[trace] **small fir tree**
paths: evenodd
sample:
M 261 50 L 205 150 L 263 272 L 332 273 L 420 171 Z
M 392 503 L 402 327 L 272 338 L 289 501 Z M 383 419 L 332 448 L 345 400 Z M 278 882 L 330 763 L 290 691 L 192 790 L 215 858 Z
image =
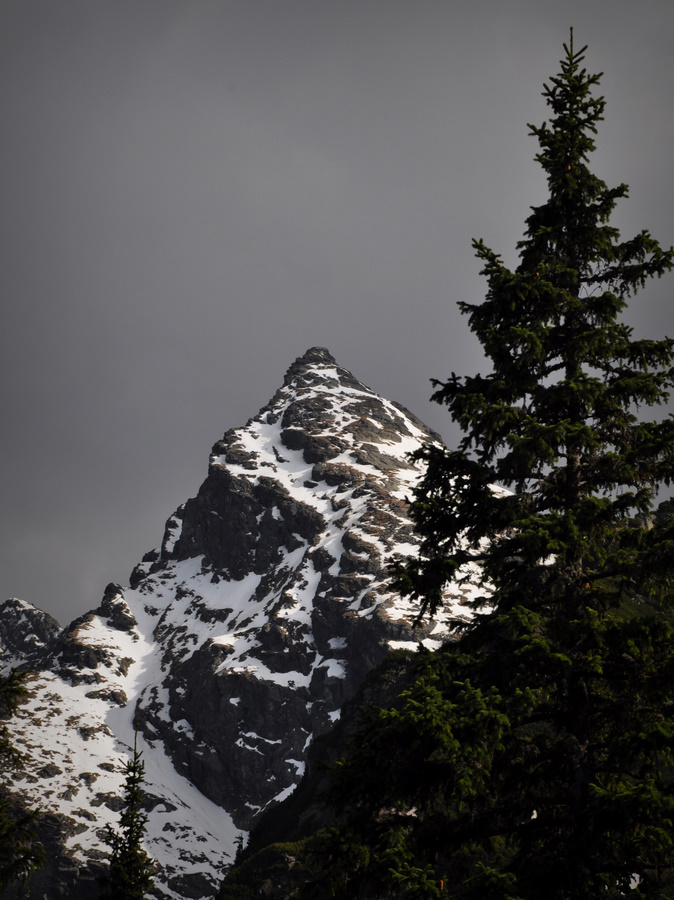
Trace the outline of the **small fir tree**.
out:
M 142 754 L 137 750 L 137 732 L 134 738 L 133 759 L 125 764 L 126 773 L 124 797 L 125 804 L 121 813 L 119 831 L 114 830 L 110 825 L 106 826 L 105 843 L 111 848 L 109 870 L 102 880 L 104 897 L 110 897 L 116 900 L 142 900 L 154 883 L 152 860 L 142 846 L 148 817 L 143 810 L 143 798 L 142 785 L 144 781 L 144 763 L 141 759 Z
M 33 873 L 44 865 L 45 858 L 44 849 L 38 841 L 35 829 L 39 812 L 26 810 L 13 796 L 5 779 L 0 789 L 0 891 L 7 889 L 11 883 L 17 882 L 25 886 Z M 26 756 L 17 750 L 12 741 L 9 729 L 5 721 L 15 715 L 19 705 L 28 695 L 26 685 L 27 673 L 13 668 L 8 676 L 0 679 L 0 719 L 4 720 L 0 727 L 0 771 L 7 773 L 11 771 L 19 771 L 25 766 Z
M 419 659 L 416 677 L 392 709 L 373 712 L 337 771 L 332 794 L 344 813 L 334 835 L 314 838 L 307 847 L 322 859 L 333 897 L 442 897 L 509 900 L 585 900 L 674 896 L 674 669 L 671 578 L 674 571 L 674 520 L 651 515 L 657 489 L 674 478 L 674 421 L 639 419 L 638 410 L 666 402 L 674 379 L 674 341 L 637 340 L 619 317 L 629 296 L 674 265 L 674 249 L 663 251 L 646 230 L 625 242 L 609 221 L 617 199 L 627 196 L 627 186 L 609 188 L 587 167 L 605 100 L 592 94 L 601 76 L 587 73 L 571 36 L 558 74 L 543 91 L 552 114 L 549 123 L 530 127 L 541 148 L 536 158 L 546 172 L 549 198 L 528 217 L 517 270 L 511 272 L 481 240 L 473 243 L 489 287 L 483 304 L 460 304 L 492 365 L 488 374 L 436 382 L 435 400 L 446 405 L 466 434 L 455 452 L 428 446 L 416 455 L 427 464 L 411 510 L 422 541 L 420 556 L 398 570 L 400 589 L 420 602 L 421 615 L 438 610 L 448 581 L 460 580 L 467 564 L 481 565 L 485 590 L 458 642 Z

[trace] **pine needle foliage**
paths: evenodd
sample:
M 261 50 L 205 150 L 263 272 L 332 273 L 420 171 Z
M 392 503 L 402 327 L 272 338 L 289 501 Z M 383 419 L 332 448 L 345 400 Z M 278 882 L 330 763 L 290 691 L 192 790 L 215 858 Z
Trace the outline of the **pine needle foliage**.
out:
M 44 849 L 38 840 L 36 830 L 39 811 L 26 809 L 13 797 L 8 782 L 4 778 L 0 791 L 0 891 L 5 891 L 12 883 L 27 884 L 32 874 L 44 865 L 45 858 Z M 13 669 L 6 677 L 0 679 L 0 719 L 4 720 L 0 726 L 0 771 L 4 773 L 21 771 L 27 760 L 25 754 L 19 752 L 12 741 L 10 731 L 6 722 L 16 714 L 20 704 L 29 694 L 26 684 L 28 673 Z
M 424 541 L 419 562 L 410 564 L 403 576 L 403 590 L 420 600 L 422 611 L 432 613 L 441 605 L 443 588 L 467 562 L 480 561 L 488 583 L 498 586 L 498 607 L 503 610 L 508 583 L 516 590 L 511 603 L 521 606 L 522 589 L 554 591 L 567 612 L 581 612 L 587 605 L 588 589 L 607 591 L 613 596 L 633 596 L 634 586 L 659 594 L 663 584 L 659 566 L 650 566 L 667 552 L 666 536 L 632 529 L 634 516 L 648 516 L 658 487 L 671 484 L 674 467 L 674 421 L 644 421 L 637 412 L 667 401 L 673 378 L 674 341 L 635 340 L 619 316 L 629 298 L 651 278 L 673 268 L 674 249 L 663 251 L 646 230 L 626 242 L 609 222 L 617 200 L 628 195 L 625 183 L 611 189 L 587 168 L 598 123 L 603 119 L 604 99 L 591 96 L 600 78 L 581 67 L 585 48 L 577 52 L 570 41 L 559 74 L 543 92 L 554 115 L 549 123 L 530 127 L 541 148 L 536 158 L 546 173 L 550 197 L 527 218 L 525 238 L 518 243 L 521 265 L 511 272 L 480 239 L 473 244 L 489 289 L 481 304 L 459 303 L 493 367 L 489 374 L 463 377 L 453 374 L 446 383 L 435 381 L 434 401 L 445 404 L 465 435 L 456 452 L 426 449 L 417 454 L 429 464 L 412 511 Z M 513 489 L 512 495 L 492 491 L 493 483 Z
M 133 757 L 125 766 L 126 773 L 124 797 L 125 805 L 121 813 L 118 832 L 107 824 L 104 841 L 111 849 L 108 873 L 102 879 L 103 897 L 109 897 L 115 900 L 142 900 L 154 883 L 154 867 L 151 859 L 142 845 L 148 819 L 147 815 L 143 810 L 144 763 L 141 758 L 142 754 L 137 749 L 137 732 L 134 739 Z
M 588 168 L 605 103 L 595 92 L 601 76 L 588 73 L 570 35 L 558 75 L 543 87 L 551 119 L 530 129 L 540 148 L 536 158 L 547 178 L 548 200 L 530 211 L 514 272 L 480 239 L 473 244 L 488 286 L 484 302 L 460 304 L 490 363 L 488 374 L 452 377 L 436 384 L 433 399 L 446 406 L 465 434 L 456 451 L 425 447 L 416 456 L 427 465 L 411 509 L 422 542 L 420 555 L 397 570 L 401 592 L 418 600 L 421 616 L 438 611 L 448 582 L 460 581 L 467 565 L 480 564 L 484 590 L 458 642 L 420 658 L 417 676 L 393 709 L 373 711 L 336 772 L 332 796 L 343 812 L 338 834 L 313 839 L 328 873 L 335 873 L 329 897 L 450 897 L 465 900 L 594 900 L 598 897 L 674 898 L 674 630 L 673 625 L 674 519 L 652 515 L 658 489 L 674 479 L 674 421 L 670 415 L 647 419 L 649 409 L 667 402 L 674 377 L 674 340 L 638 340 L 620 317 L 629 297 L 674 266 L 674 249 L 663 250 L 646 230 L 626 241 L 609 221 L 617 200 L 627 196 L 627 185 L 610 188 Z

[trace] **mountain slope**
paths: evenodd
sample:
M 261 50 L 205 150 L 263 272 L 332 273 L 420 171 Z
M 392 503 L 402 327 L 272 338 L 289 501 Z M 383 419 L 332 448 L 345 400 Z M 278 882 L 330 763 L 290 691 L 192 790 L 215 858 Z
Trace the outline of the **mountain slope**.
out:
M 147 849 L 158 862 L 157 895 L 171 898 L 213 896 L 222 871 L 231 861 L 238 836 L 253 825 L 263 811 L 288 796 L 303 775 L 308 745 L 339 717 L 341 705 L 355 694 L 365 675 L 395 647 L 437 646 L 449 636 L 448 616 L 461 614 L 473 588 L 465 584 L 449 601 L 444 617 L 414 631 L 411 626 L 416 611 L 390 590 L 390 562 L 417 551 L 405 500 L 420 473 L 406 457 L 422 443 L 440 441 L 417 418 L 360 383 L 322 348 L 313 348 L 293 363 L 272 400 L 243 427 L 231 430 L 212 449 L 207 476 L 199 491 L 168 519 L 160 549 L 147 554 L 131 575 L 129 588 L 109 584 L 100 606 L 55 635 L 53 628 L 31 643 L 30 634 L 14 644 L 0 631 L 8 661 L 22 656 L 40 669 L 31 683 L 35 695 L 16 721 L 15 734 L 33 756 L 31 767 L 14 785 L 28 801 L 59 817 L 68 838 L 44 879 L 63 886 L 70 877 L 69 896 L 77 897 L 100 864 L 100 828 L 117 822 L 123 763 L 128 757 L 135 722 L 146 765 L 149 820 Z

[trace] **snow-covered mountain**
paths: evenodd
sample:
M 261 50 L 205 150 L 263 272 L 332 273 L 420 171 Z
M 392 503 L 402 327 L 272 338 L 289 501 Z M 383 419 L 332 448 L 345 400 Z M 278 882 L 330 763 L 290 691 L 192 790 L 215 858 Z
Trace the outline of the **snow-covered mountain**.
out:
M 129 587 L 108 584 L 99 607 L 60 630 L 52 618 L 23 601 L 11 600 L 0 607 L 0 641 L 6 666 L 24 662 L 34 670 L 30 683 L 32 697 L 11 724 L 16 742 L 31 754 L 28 769 L 14 778 L 14 790 L 45 813 L 43 832 L 51 863 L 35 880 L 35 895 L 89 897 L 105 848 L 99 836 L 106 823 L 117 825 L 125 762 L 129 759 L 136 726 L 146 768 L 147 848 L 159 866 L 156 896 L 170 898 L 212 897 L 240 838 L 269 806 L 285 798 L 299 782 L 311 739 L 329 729 L 366 675 L 394 647 L 436 646 L 449 635 L 448 617 L 460 615 L 474 588 L 466 584 L 450 598 L 443 617 L 416 631 L 410 626 L 417 611 L 390 589 L 389 565 L 418 549 L 405 501 L 420 473 L 406 456 L 421 444 L 441 440 L 407 410 L 377 395 L 338 365 L 326 349 L 314 347 L 292 365 L 274 398 L 242 428 L 231 429 L 212 449 L 207 476 L 198 493 L 168 519 L 160 549 L 148 553 L 131 574 Z

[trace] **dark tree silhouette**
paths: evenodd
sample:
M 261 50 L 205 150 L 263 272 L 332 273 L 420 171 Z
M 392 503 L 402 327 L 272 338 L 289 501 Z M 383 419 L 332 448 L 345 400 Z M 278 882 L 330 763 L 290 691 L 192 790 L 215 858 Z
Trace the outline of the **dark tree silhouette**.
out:
M 629 296 L 673 267 L 674 256 L 644 231 L 626 242 L 609 222 L 617 200 L 627 195 L 627 185 L 610 188 L 587 167 L 605 100 L 592 94 L 601 77 L 587 72 L 571 35 L 558 75 L 544 89 L 551 121 L 529 128 L 541 146 L 536 158 L 546 173 L 549 197 L 528 216 L 518 267 L 512 272 L 482 240 L 473 243 L 488 283 L 485 301 L 460 305 L 491 363 L 488 373 L 436 382 L 435 400 L 446 405 L 465 433 L 456 451 L 427 447 L 416 455 L 427 464 L 411 510 L 422 541 L 421 555 L 397 571 L 402 592 L 419 601 L 422 616 L 442 606 L 444 588 L 476 563 L 482 568 L 484 592 L 457 642 L 419 658 L 414 678 L 391 709 L 373 711 L 337 769 L 332 795 L 343 814 L 336 827 L 311 839 L 304 850 L 327 896 L 536 900 L 674 897 L 674 629 L 672 625 L 673 519 L 652 514 L 657 490 L 674 479 L 674 422 L 671 417 L 650 421 L 639 414 L 666 401 L 674 379 L 674 341 L 637 339 L 619 317 Z
M 35 828 L 39 813 L 24 808 L 10 791 L 4 778 L 0 791 L 0 891 L 5 890 L 12 882 L 27 883 L 31 875 L 45 863 L 44 849 L 38 840 Z M 17 750 L 12 741 L 9 729 L 5 722 L 15 714 L 21 701 L 27 697 L 28 691 L 25 684 L 28 673 L 13 669 L 8 676 L 0 679 L 0 720 L 5 720 L 0 726 L 0 771 L 6 773 L 23 769 L 27 756 Z
M 125 804 L 120 816 L 119 831 L 114 830 L 109 824 L 106 828 L 105 843 L 111 848 L 109 869 L 102 880 L 103 896 L 121 900 L 142 900 L 154 883 L 152 860 L 142 846 L 148 818 L 143 809 L 143 799 L 142 786 L 144 779 L 144 764 L 141 759 L 142 754 L 137 750 L 137 733 L 134 739 L 133 759 L 125 764 L 126 774 L 124 797 Z

